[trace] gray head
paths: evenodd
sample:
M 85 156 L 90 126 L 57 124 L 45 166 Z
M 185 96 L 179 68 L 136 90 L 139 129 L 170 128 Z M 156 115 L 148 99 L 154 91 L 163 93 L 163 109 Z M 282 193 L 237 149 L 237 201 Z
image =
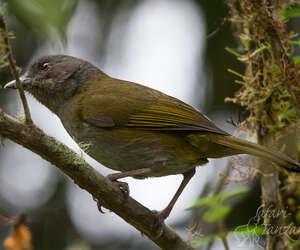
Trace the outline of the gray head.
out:
M 82 86 L 92 77 L 103 74 L 98 68 L 86 61 L 74 57 L 63 55 L 49 55 L 39 59 L 34 62 L 20 79 L 22 81 L 24 90 L 32 94 L 35 98 L 54 112 L 57 113 L 60 107 L 64 105 L 78 90 Z M 15 88 L 15 81 L 12 81 L 4 86 L 6 88 Z

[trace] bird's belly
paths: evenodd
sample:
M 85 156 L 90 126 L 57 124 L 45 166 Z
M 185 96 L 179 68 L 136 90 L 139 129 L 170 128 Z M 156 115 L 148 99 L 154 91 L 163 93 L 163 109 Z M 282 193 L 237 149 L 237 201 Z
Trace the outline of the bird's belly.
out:
M 101 128 L 95 127 L 85 123 L 80 129 L 70 129 L 65 125 L 66 129 L 86 153 L 105 166 L 112 169 L 124 172 L 125 171 L 147 168 L 151 168 L 155 167 L 155 172 L 148 176 L 161 176 L 184 173 L 198 165 L 206 163 L 206 159 L 201 158 L 198 151 L 181 136 L 177 135 L 153 131 L 135 130 L 131 129 Z

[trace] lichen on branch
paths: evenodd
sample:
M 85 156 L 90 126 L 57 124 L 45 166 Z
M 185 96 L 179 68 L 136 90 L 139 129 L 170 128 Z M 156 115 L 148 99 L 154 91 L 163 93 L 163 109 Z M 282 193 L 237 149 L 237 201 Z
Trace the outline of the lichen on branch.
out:
M 297 135 L 288 140 L 291 148 L 296 152 L 298 140 L 294 138 L 299 136 L 300 100 L 299 75 L 298 65 L 295 65 L 292 59 L 293 51 L 293 39 L 295 34 L 287 29 L 287 21 L 283 15 L 284 11 L 292 6 L 295 1 L 289 0 L 228 0 L 227 4 L 230 12 L 232 25 L 240 45 L 237 50 L 227 48 L 227 50 L 236 56 L 245 66 L 245 72 L 241 73 L 229 70 L 239 77 L 237 81 L 242 86 L 231 99 L 226 97 L 226 101 L 234 102 L 249 111 L 249 117 L 241 124 L 255 132 L 259 143 L 269 147 L 274 147 L 281 151 L 285 145 L 279 139 L 287 138 L 288 134 Z M 281 190 L 291 190 L 292 185 L 296 191 L 300 187 L 300 183 L 294 178 L 279 174 L 275 167 L 260 160 L 261 180 L 262 204 L 265 210 L 271 207 L 276 211 L 282 211 L 289 208 L 288 203 L 290 199 L 297 200 L 296 196 L 292 193 L 288 195 Z M 266 249 L 287 249 L 290 240 L 284 235 L 273 233 L 266 233 Z M 290 223 L 294 225 L 298 222 L 291 217 L 287 219 L 280 217 L 274 219 L 264 215 L 264 222 L 265 226 L 281 229 Z M 289 237 L 299 238 L 299 234 L 290 232 Z M 289 209 L 287 213 L 294 214 Z
M 240 44 L 239 51 L 234 53 L 237 57 L 246 67 L 245 74 L 238 74 L 242 77 L 239 82 L 242 86 L 233 98 L 226 98 L 226 101 L 230 101 L 238 104 L 246 108 L 249 112 L 249 117 L 246 121 L 248 127 L 256 128 L 260 127 L 265 134 L 271 133 L 279 130 L 287 126 L 295 126 L 296 116 L 290 111 L 296 110 L 300 118 L 300 89 L 295 89 L 299 81 L 298 70 L 291 59 L 293 48 L 292 39 L 295 35 L 292 31 L 288 31 L 287 27 L 287 22 L 283 15 L 283 11 L 294 1 L 262 1 L 236 0 L 227 2 L 231 13 L 231 21 L 238 37 Z

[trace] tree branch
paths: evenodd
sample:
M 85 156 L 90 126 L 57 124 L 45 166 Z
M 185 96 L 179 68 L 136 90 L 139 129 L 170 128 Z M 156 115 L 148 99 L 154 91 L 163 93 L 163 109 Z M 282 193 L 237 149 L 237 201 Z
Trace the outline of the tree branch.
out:
M 192 248 L 169 227 L 164 225 L 162 235 L 157 238 L 155 225 L 156 221 L 155 215 L 148 209 L 130 197 L 126 199 L 121 190 L 101 174 L 95 170 L 73 151 L 66 146 L 55 139 L 46 135 L 43 131 L 33 124 L 26 124 L 22 123 L 5 113 L 0 108 L 0 135 L 13 141 L 36 153 L 44 159 L 48 161 L 70 177 L 77 185 L 89 192 L 92 196 L 101 201 L 101 205 L 117 214 L 127 222 L 146 235 L 162 249 L 182 250 L 186 249 L 191 250 Z

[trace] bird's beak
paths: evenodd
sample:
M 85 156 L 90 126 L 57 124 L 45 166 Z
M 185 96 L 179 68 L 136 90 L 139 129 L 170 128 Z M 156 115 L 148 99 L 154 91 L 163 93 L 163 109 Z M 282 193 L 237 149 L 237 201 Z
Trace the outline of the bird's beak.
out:
M 23 85 L 26 85 L 31 83 L 31 78 L 29 78 L 24 75 L 19 78 Z M 16 80 L 13 80 L 11 81 L 6 84 L 5 84 L 4 88 L 7 88 L 16 89 Z

